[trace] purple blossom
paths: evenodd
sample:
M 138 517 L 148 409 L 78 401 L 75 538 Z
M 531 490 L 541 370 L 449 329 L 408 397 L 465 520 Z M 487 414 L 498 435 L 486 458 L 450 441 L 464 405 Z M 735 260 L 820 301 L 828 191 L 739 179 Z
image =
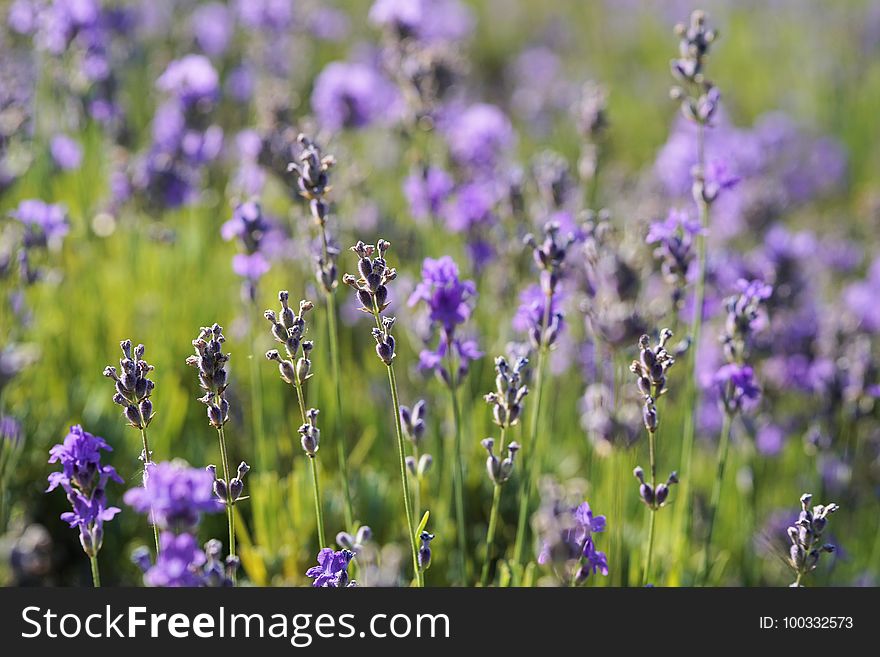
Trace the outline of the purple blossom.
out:
M 339 588 L 355 586 L 355 582 L 350 580 L 347 569 L 349 564 L 354 557 L 354 553 L 345 549 L 335 552 L 330 548 L 322 548 L 317 556 L 318 566 L 312 567 L 306 572 L 306 576 L 313 579 L 312 587 L 322 587 Z
M 177 60 L 172 61 L 158 79 L 156 85 L 158 89 L 173 96 L 187 107 L 191 107 L 201 102 L 214 102 L 219 95 L 219 76 L 208 58 L 203 55 L 189 54 Z
M 11 216 L 25 225 L 28 230 L 37 232 L 35 236 L 40 236 L 48 242 L 56 241 L 68 234 L 69 226 L 65 209 L 59 204 L 50 204 L 38 199 L 28 199 L 20 202 L 16 210 L 11 212 Z
M 429 308 L 429 319 L 440 324 L 447 333 L 452 334 L 457 326 L 464 323 L 470 317 L 471 307 L 469 303 L 476 295 L 476 287 L 473 281 L 459 279 L 459 270 L 451 256 L 444 256 L 439 259 L 425 258 L 422 268 L 422 279 L 409 298 L 408 305 L 413 306 L 423 300 Z
M 154 587 L 195 587 L 202 586 L 204 582 L 200 569 L 206 560 L 206 555 L 199 547 L 196 538 L 192 534 L 186 533 L 178 535 L 170 531 L 163 531 L 160 537 L 160 550 L 155 564 L 148 568 L 144 575 L 144 581 L 146 585 Z
M 446 200 L 454 189 L 454 182 L 452 176 L 442 169 L 437 167 L 428 167 L 422 170 L 415 170 L 406 178 L 403 184 L 403 190 L 409 204 L 410 211 L 415 219 L 426 219 L 438 215 Z
M 322 127 L 329 130 L 340 130 L 344 128 L 364 128 L 393 113 L 397 101 L 395 89 L 373 66 L 358 62 L 340 62 L 336 61 L 327 65 L 316 78 L 311 98 L 312 109 Z
M 245 254 L 243 253 L 234 255 L 232 261 L 232 269 L 235 274 L 252 282 L 256 282 L 266 274 L 270 270 L 271 266 L 262 253 L 256 252 L 251 254 Z
M 694 237 L 705 232 L 698 219 L 692 218 L 688 212 L 675 209 L 671 209 L 665 219 L 651 223 L 646 239 L 647 244 L 667 244 L 675 240 L 690 240 Z
M 47 493 L 60 486 L 65 492 L 73 510 L 60 516 L 72 528 L 79 528 L 82 547 L 89 557 L 95 556 L 101 548 L 103 537 L 103 523 L 112 519 L 121 509 L 107 505 L 105 489 L 109 480 L 124 483 L 112 466 L 101 464 L 101 451 L 113 451 L 103 439 L 84 431 L 80 425 L 73 425 L 62 444 L 57 444 L 50 449 L 49 463 L 60 463 L 62 470 L 49 475 Z
M 198 468 L 192 468 L 180 461 L 148 464 L 144 487 L 131 488 L 124 496 L 124 502 L 140 513 L 152 513 L 155 523 L 163 530 L 182 532 L 194 529 L 199 523 L 202 513 L 220 512 L 224 508 L 213 493 L 214 477 L 209 471 Z
M 191 29 L 196 42 L 207 55 L 214 57 L 220 56 L 227 50 L 234 33 L 234 25 L 230 10 L 223 4 L 216 2 L 211 2 L 198 6 L 193 12 L 190 19 Z
M 453 232 L 461 232 L 472 231 L 495 222 L 494 208 L 497 198 L 497 191 L 485 181 L 478 182 L 469 182 L 459 186 L 453 195 L 448 197 L 442 212 L 447 228 Z
M 63 170 L 73 170 L 79 168 L 83 158 L 82 147 L 75 140 L 64 134 L 57 134 L 50 140 L 50 153 L 56 166 Z
M 499 108 L 491 104 L 479 103 L 470 106 L 453 116 L 445 118 L 443 122 L 444 131 L 450 152 L 454 160 L 461 166 L 478 171 L 492 170 L 497 166 L 502 156 L 515 142 L 515 134 L 509 120 Z
M 604 575 L 608 575 L 608 566 L 606 554 L 596 549 L 594 535 L 606 531 L 606 519 L 604 515 L 594 515 L 589 504 L 585 501 L 576 507 L 569 506 L 556 497 L 559 491 L 554 491 L 552 486 L 542 500 L 542 507 L 536 515 L 536 525 L 539 531 L 542 546 L 538 558 L 540 564 L 553 564 L 570 568 L 573 561 L 576 569 L 573 574 L 577 582 L 583 582 L 590 573 L 600 572 Z
M 719 368 L 714 377 L 714 382 L 725 409 L 731 414 L 743 409 L 747 410 L 756 406 L 761 396 L 761 389 L 756 379 L 753 368 L 748 365 L 741 365 L 737 363 L 728 363 Z
M 471 10 L 458 0 L 376 0 L 369 11 L 368 20 L 376 26 L 392 30 L 402 37 L 413 37 L 425 42 L 448 41 L 457 41 L 465 38 L 472 32 L 475 22 Z
M 782 427 L 777 424 L 769 423 L 760 427 L 757 432 L 755 438 L 756 447 L 759 453 L 765 456 L 775 456 L 779 454 L 784 446 L 786 435 Z
M 280 32 L 288 29 L 294 24 L 294 5 L 293 0 L 236 0 L 236 10 L 243 24 L 251 28 L 273 32 Z
M 441 333 L 436 350 L 424 349 L 419 352 L 419 368 L 424 372 L 435 372 L 448 383 L 450 382 L 449 373 L 444 364 L 449 352 L 450 339 L 446 333 Z M 457 357 L 458 363 L 456 383 L 460 382 L 468 374 L 470 363 L 480 358 L 485 354 L 480 350 L 476 340 L 453 337 L 451 341 L 453 354 Z
M 23 434 L 21 424 L 13 417 L 9 415 L 4 415 L 0 414 L 0 441 L 4 441 L 14 447 L 20 445 L 23 441 Z
M 561 314 L 562 306 L 565 296 L 563 291 L 558 288 L 551 298 L 549 311 L 547 311 L 547 297 L 539 284 L 532 284 L 524 289 L 519 296 L 519 305 L 512 321 L 513 327 L 518 332 L 529 332 L 542 324 L 546 315 L 553 317 Z M 561 323 L 560 330 L 565 326 Z

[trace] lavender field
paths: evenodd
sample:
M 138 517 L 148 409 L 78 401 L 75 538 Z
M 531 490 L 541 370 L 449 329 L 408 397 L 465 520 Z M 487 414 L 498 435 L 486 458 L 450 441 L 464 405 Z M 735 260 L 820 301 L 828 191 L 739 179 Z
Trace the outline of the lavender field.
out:
M 8 586 L 786 586 L 877 586 L 880 581 L 880 7 L 875 2 L 555 0 L 362 0 L 6 0 L 0 28 L 0 582 Z

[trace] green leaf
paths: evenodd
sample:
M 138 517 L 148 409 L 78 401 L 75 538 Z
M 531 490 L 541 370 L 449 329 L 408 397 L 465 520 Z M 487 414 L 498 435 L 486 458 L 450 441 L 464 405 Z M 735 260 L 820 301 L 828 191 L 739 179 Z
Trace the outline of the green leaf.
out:
M 428 523 L 430 515 L 430 511 L 426 510 L 417 529 L 415 533 L 417 539 L 425 529 Z

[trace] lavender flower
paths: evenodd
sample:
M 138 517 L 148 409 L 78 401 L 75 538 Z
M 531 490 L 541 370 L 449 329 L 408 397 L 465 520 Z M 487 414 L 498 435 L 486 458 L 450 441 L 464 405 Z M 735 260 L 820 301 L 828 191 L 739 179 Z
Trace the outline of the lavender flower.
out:
M 485 448 L 488 454 L 486 465 L 488 475 L 493 484 L 502 485 L 508 481 L 513 471 L 516 453 L 520 450 L 520 445 L 515 441 L 510 443 L 507 447 L 508 454 L 506 458 L 500 459 L 495 455 L 494 450 L 495 442 L 493 438 L 489 437 L 481 441 L 481 445 Z
M 456 328 L 468 320 L 471 313 L 470 301 L 476 296 L 476 285 L 471 281 L 460 281 L 457 266 L 450 256 L 445 256 L 437 260 L 426 258 L 423 264 L 422 273 L 423 278 L 410 297 L 408 302 L 411 307 L 422 300 L 428 306 L 430 321 L 442 330 L 436 351 L 424 350 L 419 354 L 420 365 L 423 369 L 436 372 L 449 385 L 458 385 L 467 372 L 471 361 L 482 356 L 474 340 L 462 340 L 455 335 Z M 444 358 L 451 360 L 457 359 L 457 371 L 453 373 L 443 365 Z
M 116 391 L 112 401 L 122 407 L 124 417 L 133 428 L 143 431 L 149 426 L 154 416 L 151 395 L 155 386 L 154 382 L 147 377 L 154 367 L 144 360 L 145 346 L 140 344 L 132 350 L 132 341 L 127 339 L 119 342 L 124 356 L 119 362 L 119 369 L 108 365 L 103 372 L 105 377 L 113 379 Z M 151 461 L 152 454 L 145 451 L 141 455 L 141 459 L 145 464 Z
M 419 569 L 422 573 L 430 567 L 432 559 L 432 551 L 430 547 L 430 543 L 435 537 L 435 535 L 423 530 L 419 537 L 421 544 L 418 551 L 418 559 Z
M 744 409 L 747 410 L 756 406 L 761 396 L 761 389 L 756 379 L 754 370 L 751 366 L 734 363 L 729 363 L 722 366 L 716 373 L 713 380 L 718 390 L 721 402 L 726 412 L 732 416 Z
M 604 532 L 606 528 L 606 519 L 604 515 L 595 515 L 587 501 L 573 507 L 566 503 L 560 490 L 553 484 L 548 482 L 545 486 L 540 509 L 536 512 L 533 523 L 542 545 L 538 558 L 538 563 L 544 565 L 552 565 L 556 573 L 564 583 L 574 582 L 579 584 L 585 582 L 590 572 L 608 575 L 608 565 L 605 553 L 598 551 L 595 542 L 595 535 Z
M 424 167 L 412 171 L 403 183 L 403 190 L 409 205 L 410 212 L 416 220 L 423 220 L 438 216 L 452 192 L 455 186 L 452 176 L 442 169 L 437 167 Z
M 157 526 L 164 532 L 169 531 L 176 533 L 194 532 L 200 522 L 202 514 L 223 511 L 223 506 L 214 493 L 215 478 L 210 471 L 198 468 L 192 468 L 182 461 L 172 461 L 150 465 L 145 485 L 130 489 L 124 496 L 124 502 L 140 513 L 151 513 Z
M 144 572 L 144 584 L 153 587 L 224 587 L 233 586 L 233 576 L 238 567 L 238 560 L 233 557 L 222 558 L 222 544 L 214 538 L 204 545 L 204 551 L 198 547 L 196 536 L 186 533 L 177 535 L 170 531 L 162 533 L 160 539 L 161 549 L 155 563 L 151 563 L 149 553 L 144 550 L 136 550 L 132 556 L 132 561 Z
M 256 299 L 256 283 L 271 269 L 264 253 L 264 240 L 271 227 L 264 217 L 259 203 L 252 199 L 237 205 L 230 220 L 222 225 L 221 234 L 224 240 L 238 239 L 244 251 L 233 256 L 233 271 L 244 280 L 242 292 L 244 298 L 252 302 Z
M 835 551 L 835 546 L 827 543 L 820 545 L 822 534 L 827 529 L 828 516 L 836 512 L 839 508 L 838 504 L 817 505 L 810 509 L 810 505 L 812 498 L 812 494 L 804 494 L 800 498 L 802 509 L 795 525 L 788 527 L 787 532 L 792 544 L 790 550 L 789 564 L 796 573 L 796 581 L 790 586 L 795 587 L 802 587 L 802 577 L 816 569 L 822 553 L 831 553 Z
M 682 304 L 691 266 L 695 257 L 695 237 L 704 233 L 699 221 L 690 218 L 687 212 L 672 209 L 665 220 L 652 223 L 646 238 L 647 244 L 657 244 L 653 254 L 661 262 L 661 271 L 665 281 L 672 287 L 673 306 L 678 309 Z
M 411 409 L 405 405 L 401 405 L 400 410 L 400 416 L 402 429 L 405 437 L 416 447 L 421 446 L 426 428 L 425 417 L 426 402 L 420 399 Z
M 306 576 L 313 579 L 312 587 L 344 588 L 356 586 L 356 582 L 349 579 L 348 566 L 355 555 L 352 551 L 345 549 L 335 552 L 330 548 L 322 548 L 317 555 L 318 566 L 311 568 L 306 572 Z
M 507 360 L 502 356 L 495 359 L 496 387 L 495 391 L 485 394 L 484 399 L 492 408 L 494 423 L 502 429 L 506 429 L 517 424 L 522 413 L 523 401 L 529 390 L 524 381 L 523 371 L 528 362 L 528 358 L 520 357 L 512 369 Z
M 304 300 L 300 301 L 298 312 L 295 316 L 289 305 L 289 293 L 283 290 L 278 293 L 279 300 L 282 306 L 280 316 L 271 310 L 266 310 L 264 315 L 271 325 L 271 331 L 275 341 L 283 344 L 287 358 L 283 360 L 277 350 L 271 350 L 266 353 L 267 359 L 278 362 L 279 370 L 282 379 L 291 385 L 299 386 L 312 376 L 310 355 L 314 345 L 311 340 L 304 340 L 306 329 L 304 315 L 314 307 L 310 301 Z
M 49 463 L 60 463 L 62 471 L 51 473 L 48 478 L 48 492 L 60 487 L 64 490 L 73 510 L 60 516 L 70 527 L 79 529 L 81 546 L 89 558 L 94 559 L 101 548 L 103 539 L 103 523 L 113 519 L 120 509 L 107 504 L 106 486 L 109 481 L 124 482 L 112 466 L 101 464 L 101 451 L 113 451 L 104 439 L 84 431 L 80 425 L 73 425 L 62 443 L 51 448 Z
M 192 343 L 196 353 L 186 359 L 186 363 L 198 370 L 199 385 L 206 393 L 199 399 L 207 408 L 208 419 L 211 425 L 220 430 L 229 420 L 229 404 L 225 397 L 225 391 L 228 384 L 226 366 L 230 356 L 222 351 L 222 346 L 225 341 L 222 331 L 222 327 L 215 323 L 210 327 L 202 327 L 197 338 Z
M 81 145 L 66 134 L 58 134 L 53 136 L 50 142 L 50 153 L 56 166 L 60 169 L 65 170 L 73 170 L 78 169 L 82 161 L 83 154 Z
M 351 551 L 356 557 L 372 539 L 372 531 L 369 526 L 363 525 L 358 528 L 354 536 L 346 532 L 341 532 L 336 535 L 336 542 L 341 548 Z
M 509 121 L 500 109 L 491 104 L 476 104 L 468 107 L 455 117 L 449 120 L 445 133 L 450 153 L 457 164 L 471 171 L 482 172 L 490 171 L 496 168 L 505 152 L 513 145 L 515 134 Z
M 389 115 L 396 102 L 395 90 L 387 80 L 370 65 L 357 62 L 330 62 L 316 78 L 311 97 L 311 107 L 322 127 L 332 131 L 336 131 L 346 128 L 364 128 Z
M 563 314 L 553 307 L 554 298 L 557 294 L 559 285 L 564 273 L 564 261 L 569 248 L 575 241 L 574 236 L 570 235 L 563 240 L 559 239 L 560 225 L 555 222 L 548 222 L 544 228 L 544 238 L 540 245 L 531 233 L 524 238 L 525 243 L 532 249 L 534 260 L 540 270 L 540 290 L 544 297 L 540 318 L 534 317 L 536 305 L 533 301 L 531 310 L 532 320 L 529 327 L 529 337 L 534 347 L 538 349 L 549 348 L 554 344 L 562 328 Z

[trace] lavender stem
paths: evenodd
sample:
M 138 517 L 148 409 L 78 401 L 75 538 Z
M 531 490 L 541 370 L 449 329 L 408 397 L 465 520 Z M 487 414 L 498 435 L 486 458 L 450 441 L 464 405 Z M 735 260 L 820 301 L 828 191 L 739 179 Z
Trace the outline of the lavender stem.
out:
M 498 521 L 502 484 L 496 482 L 494 485 L 493 497 L 487 534 L 486 545 L 486 554 L 481 575 L 481 586 L 485 588 L 488 584 L 490 564 L 492 559 L 496 532 Z M 503 453 L 505 447 L 506 429 L 502 426 L 501 428 L 499 453 Z
M 728 455 L 732 420 L 730 413 L 725 412 L 718 450 L 718 457 L 716 467 L 716 474 L 710 502 L 707 531 L 700 572 L 700 583 L 705 585 L 708 574 L 712 538 L 717 512 L 721 497 L 725 468 Z
M 460 411 L 456 386 L 456 370 L 451 347 L 448 352 L 449 370 L 450 379 L 449 384 L 453 412 L 454 434 L 453 482 L 454 488 L 457 529 L 457 538 L 459 553 L 459 572 L 463 583 L 468 582 L 467 553 L 467 545 L 465 529 L 463 494 L 463 470 L 461 454 L 461 442 Z

